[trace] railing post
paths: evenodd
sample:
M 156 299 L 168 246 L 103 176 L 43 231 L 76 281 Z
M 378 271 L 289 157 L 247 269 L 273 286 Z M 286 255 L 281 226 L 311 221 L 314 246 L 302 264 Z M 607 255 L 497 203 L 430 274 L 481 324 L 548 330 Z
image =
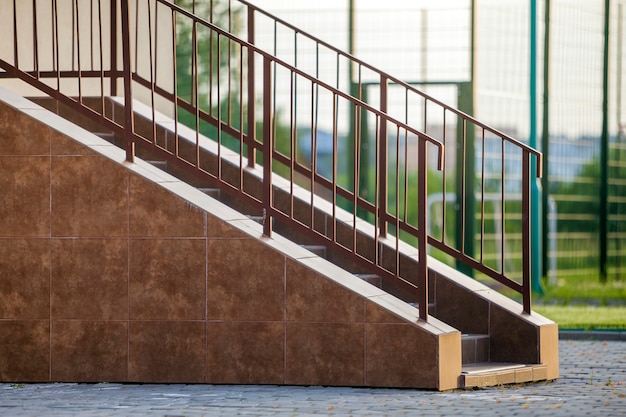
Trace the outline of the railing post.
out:
M 428 315 L 429 292 L 428 285 L 428 269 L 427 260 L 428 256 L 427 243 L 428 236 L 427 232 L 428 222 L 428 204 L 427 200 L 428 190 L 427 184 L 428 166 L 427 142 L 424 138 L 419 138 L 418 186 L 418 264 L 418 290 L 419 316 L 420 320 L 428 321 Z
M 117 96 L 117 74 L 118 70 L 117 63 L 117 48 L 118 44 L 117 37 L 117 31 L 118 27 L 117 22 L 117 4 L 118 0 L 110 0 L 110 22 L 111 20 L 110 29 L 110 71 L 111 76 L 110 83 L 110 92 L 111 96 Z
M 272 166 L 274 142 L 272 124 L 272 67 L 272 62 L 268 57 L 264 57 L 263 66 L 263 203 L 265 213 L 263 223 L 264 235 L 270 238 L 272 233 L 271 220 L 271 211 L 273 206 L 272 179 Z
M 388 146 L 387 121 L 384 117 L 380 117 L 378 148 L 378 160 L 377 164 L 378 174 L 378 187 L 379 191 L 378 200 L 378 211 L 377 215 L 379 222 L 379 233 L 381 237 L 385 237 L 388 231 L 387 216 L 388 212 L 387 207 L 388 197 L 387 193 L 388 177 Z M 380 86 L 380 111 L 387 115 L 388 99 L 388 79 L 385 75 L 381 75 Z
M 531 310 L 531 249 L 531 234 L 530 183 L 532 180 L 530 174 L 530 153 L 526 150 L 523 151 L 522 172 L 522 260 L 522 285 L 523 307 L 523 313 L 530 314 Z
M 132 95 L 131 87 L 132 83 L 130 40 L 129 9 L 128 0 L 121 0 L 121 12 L 123 57 L 124 91 L 124 135 L 126 143 L 126 161 L 133 162 L 135 153 L 134 130 Z
M 252 48 L 248 48 L 248 60 L 247 89 L 248 103 L 247 126 L 248 126 L 246 139 L 248 166 L 252 169 L 255 165 L 256 152 L 255 148 L 256 130 L 255 105 L 255 52 Z M 255 39 L 254 9 L 248 6 L 248 42 L 254 46 Z

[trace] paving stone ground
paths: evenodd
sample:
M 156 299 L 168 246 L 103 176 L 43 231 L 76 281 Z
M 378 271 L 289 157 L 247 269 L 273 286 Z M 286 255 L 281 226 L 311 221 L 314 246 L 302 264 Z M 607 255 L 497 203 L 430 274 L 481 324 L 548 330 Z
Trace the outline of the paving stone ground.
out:
M 387 389 L 274 386 L 260 386 L 117 384 L 72 384 L 66 383 L 44 384 L 0 384 L 0 416 L 158 416 L 162 417 L 197 416 L 330 416 L 334 417 L 395 416 L 626 416 L 626 341 L 597 341 L 561 340 L 560 345 L 561 378 L 553 382 L 440 393 L 431 391 Z

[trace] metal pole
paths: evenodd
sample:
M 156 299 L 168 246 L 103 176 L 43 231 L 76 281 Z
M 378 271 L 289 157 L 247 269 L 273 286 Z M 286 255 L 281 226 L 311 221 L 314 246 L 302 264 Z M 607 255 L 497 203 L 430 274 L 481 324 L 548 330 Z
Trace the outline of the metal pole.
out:
M 543 290 L 541 283 L 542 268 L 541 264 L 542 260 L 542 249 L 541 245 L 542 241 L 541 228 L 541 193 L 539 180 L 537 176 L 536 164 L 531 164 L 531 168 L 530 177 L 524 177 L 524 180 L 530 179 L 531 185 L 531 199 L 530 204 L 531 208 L 530 212 L 531 216 L 530 220 L 531 228 L 531 253 L 526 255 L 531 257 L 531 285 L 533 292 L 541 294 Z M 530 98 L 530 124 L 529 145 L 537 150 L 537 41 L 537 0 L 531 0 L 530 9 Z
M 549 117 L 550 111 L 549 107 L 550 101 L 550 38 L 551 0 L 545 0 L 544 33 L 544 51 L 543 74 L 542 135 L 541 149 L 543 154 L 542 199 L 542 205 L 545 209 L 542 213 L 542 246 L 544 249 L 542 259 L 543 268 L 542 271 L 542 276 L 547 277 L 549 272 L 548 249 L 549 214 L 549 185 L 548 181 L 549 173 L 550 130 Z
M 355 124 L 356 110 L 355 105 L 350 105 L 349 116 L 349 133 L 345 149 L 346 161 L 346 165 L 344 171 L 347 177 L 354 175 L 354 191 L 355 195 L 367 195 L 367 189 L 368 185 L 367 181 L 369 168 L 366 163 L 364 166 L 362 162 L 367 160 L 367 153 L 362 150 L 368 146 L 364 143 L 365 133 L 362 129 L 357 129 Z M 355 21 L 354 0 L 348 0 L 348 52 L 352 57 L 355 53 Z M 359 92 L 358 86 L 354 83 L 354 65 L 351 59 L 348 62 L 348 78 L 350 93 L 353 97 L 361 98 Z M 362 146 L 359 153 L 361 161 L 355 161 L 355 150 L 357 146 Z M 357 197 L 357 207 L 354 208 L 359 216 L 365 215 L 362 209 L 359 209 Z M 356 164 L 359 164 L 358 179 L 355 171 Z M 360 135 L 356 134 L 358 130 Z
M 607 266 L 608 226 L 608 134 L 608 106 L 609 94 L 608 89 L 609 67 L 609 52 L 610 0 L 605 0 L 604 27 L 603 79 L 602 127 L 600 161 L 601 174 L 600 183 L 600 253 L 600 282 L 606 282 L 607 278 Z
M 464 119 L 457 122 L 456 156 L 456 201 L 457 211 L 455 228 L 456 232 L 455 238 L 457 248 L 464 253 L 472 257 L 474 256 L 475 206 L 475 130 L 474 125 L 465 123 Z M 477 13 L 475 0 L 472 0 L 470 15 L 471 24 L 470 43 L 470 81 L 458 83 L 458 108 L 469 116 L 474 114 L 476 68 L 475 64 L 476 42 L 477 37 L 476 28 Z M 474 269 L 457 260 L 456 269 L 470 276 L 474 275 Z
M 625 137 L 626 129 L 626 125 L 622 120 L 622 84 L 623 70 L 622 66 L 623 58 L 623 41 L 624 37 L 623 30 L 624 19 L 623 10 L 623 4 L 619 3 L 617 17 L 618 21 L 617 52 L 617 75 L 616 79 L 617 89 L 616 87 L 617 95 L 616 116 L 618 131 L 618 142 L 621 146 Z M 622 236 L 618 235 L 615 240 L 616 244 L 616 266 L 615 280 L 621 280 L 622 266 Z M 616 163 L 621 170 L 621 161 L 622 151 L 621 149 L 616 152 Z M 620 233 L 623 226 L 619 222 L 615 230 Z M 617 211 L 618 216 L 622 211 L 623 205 L 619 205 Z

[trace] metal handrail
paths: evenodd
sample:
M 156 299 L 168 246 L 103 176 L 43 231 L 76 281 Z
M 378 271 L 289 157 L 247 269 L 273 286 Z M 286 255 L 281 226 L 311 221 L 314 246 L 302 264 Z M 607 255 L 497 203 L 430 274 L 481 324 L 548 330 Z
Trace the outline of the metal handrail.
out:
M 272 217 L 288 223 L 294 228 L 323 240 L 402 288 L 415 293 L 420 305 L 420 319 L 428 320 L 427 258 L 425 249 L 428 244 L 459 259 L 523 295 L 525 312 L 530 312 L 529 217 L 531 156 L 535 155 L 540 168 L 540 154 L 527 146 L 420 92 L 416 89 L 320 41 L 326 47 L 379 75 L 380 108 L 375 108 L 358 96 L 334 86 L 254 45 L 254 13 L 266 13 L 243 1 L 249 8 L 249 39 L 245 41 L 177 5 L 164 0 L 137 0 L 131 9 L 128 0 L 91 0 L 91 7 L 98 10 L 99 27 L 90 31 L 89 54 L 108 57 L 91 66 L 75 62 L 82 52 L 79 47 L 82 31 L 77 28 L 82 4 L 75 0 L 71 5 L 76 24 L 69 40 L 60 35 L 58 3 L 52 0 L 50 7 L 53 22 L 50 45 L 54 61 L 46 64 L 40 55 L 46 48 L 39 45 L 39 36 L 33 36 L 33 66 L 24 66 L 18 39 L 18 4 L 13 0 L 14 26 L 14 56 L 0 59 L 0 78 L 18 78 L 126 138 L 127 159 L 132 160 L 137 146 L 151 151 L 265 211 L 264 234 L 272 234 Z M 399 85 L 442 107 L 445 122 L 447 112 L 460 118 L 464 132 L 469 124 L 481 128 L 483 149 L 487 140 L 486 131 L 501 139 L 501 205 L 505 207 L 505 147 L 513 145 L 521 171 L 523 263 L 521 284 L 510 278 L 505 271 L 492 268 L 481 259 L 476 258 L 447 243 L 444 232 L 441 238 L 427 235 L 428 144 L 437 148 L 437 168 L 443 169 L 445 136 L 441 142 L 406 121 L 394 119 L 386 107 L 389 84 Z M 375 122 L 376 196 L 373 200 L 359 194 L 361 151 L 355 145 L 353 178 L 346 183 L 337 176 L 340 128 L 339 108 L 351 108 L 357 116 L 351 127 L 354 141 L 359 142 L 367 133 L 360 123 L 367 116 Z M 401 277 L 398 261 L 393 268 L 383 267 L 378 250 L 380 239 L 386 237 L 389 224 L 395 228 L 395 252 L 398 260 L 400 232 L 416 238 L 418 249 L 418 283 Z M 227 52 L 219 43 L 227 44 L 229 73 L 216 72 L 205 94 L 210 99 L 228 96 L 228 109 L 222 110 L 221 105 L 204 108 L 199 104 L 203 73 L 198 63 L 203 52 L 198 40 L 202 33 L 208 32 L 217 51 L 217 59 Z M 350 243 L 337 240 L 337 209 L 332 210 L 331 232 L 322 236 L 316 229 L 314 207 L 318 190 L 323 190 L 335 207 L 339 200 L 351 202 L 354 209 L 351 215 L 354 228 Z M 183 113 L 193 116 L 196 126 L 195 144 L 182 139 L 177 122 L 174 126 L 174 143 L 162 143 L 156 132 L 156 104 L 168 103 L 174 119 L 178 120 Z M 318 169 L 316 122 L 320 105 L 324 99 L 330 109 L 333 149 L 331 175 L 323 175 Z M 185 20 L 191 29 L 187 43 L 191 45 L 193 58 L 191 65 L 191 95 L 184 98 L 178 90 L 177 55 L 177 28 Z M 277 149 L 277 85 L 282 83 L 290 89 L 288 153 Z M 377 248 L 371 260 L 357 250 L 356 207 L 375 217 L 373 237 Z M 404 159 L 408 159 L 407 141 L 410 135 L 416 137 L 419 144 L 412 158 L 418 160 L 417 184 L 409 184 L 407 167 L 389 166 L 389 148 L 394 146 L 399 163 L 401 143 L 404 139 Z M 291 211 L 279 208 L 273 201 L 273 165 L 287 167 L 285 176 L 291 181 Z M 237 140 L 240 177 L 235 181 L 226 178 L 220 163 L 225 137 Z M 200 128 L 205 123 L 217 128 L 217 169 L 208 169 L 203 163 L 204 153 Z M 134 90 L 142 90 L 152 109 L 152 127 L 146 132 L 137 132 L 132 104 L 138 97 Z M 311 108 L 305 112 L 311 124 L 311 160 L 303 163 L 297 154 L 298 127 L 305 104 Z M 296 177 L 310 192 L 311 214 L 306 221 L 293 214 Z M 248 192 L 244 186 L 244 179 L 250 169 L 256 169 L 257 152 L 262 153 L 263 189 L 261 193 Z M 417 188 L 418 224 L 413 224 L 399 214 L 409 203 L 399 198 L 401 188 L 406 193 L 409 188 Z M 125 103 L 123 119 L 110 116 L 104 109 L 106 96 L 118 94 L 118 80 L 122 80 Z M 90 79 L 99 80 L 98 106 L 87 105 L 83 85 Z M 60 44 L 67 41 L 75 48 L 70 69 L 63 67 Z M 171 52 L 169 57 L 173 78 L 165 81 L 157 69 L 163 65 L 161 59 Z M 141 48 L 150 53 L 147 73 L 139 69 L 136 52 Z M 65 92 L 62 80 L 77 80 L 78 95 Z M 38 10 L 32 8 L 32 32 L 38 33 Z M 111 48 L 107 52 L 101 43 L 93 40 L 109 37 Z M 395 180 L 395 199 L 388 194 L 387 186 Z M 485 158 L 483 152 L 482 193 L 485 193 Z M 262 87 L 262 102 L 256 103 L 257 85 Z M 308 93 L 300 93 L 302 84 L 308 84 Z M 231 63 L 238 73 L 237 77 L 231 76 Z M 259 104 L 262 111 L 261 119 L 256 117 Z M 103 11 L 110 16 L 109 22 L 102 18 Z M 306 96 L 309 103 L 302 103 L 300 95 Z M 263 130 L 257 133 L 256 124 L 262 124 Z M 231 94 L 238 102 L 231 107 Z M 117 14 L 122 18 L 118 28 Z
M 408 98 L 411 93 L 424 99 L 423 110 L 423 122 L 422 131 L 427 133 L 428 119 L 429 103 L 438 108 L 444 124 L 448 113 L 460 120 L 456 124 L 462 126 L 458 128 L 462 133 L 462 144 L 457 144 L 463 156 L 467 147 L 472 145 L 468 143 L 471 127 L 481 133 L 483 145 L 488 134 L 501 140 L 501 177 L 505 176 L 505 143 L 516 148 L 513 152 L 521 153 L 521 191 L 522 207 L 520 215 L 522 222 L 522 283 L 520 284 L 507 276 L 503 270 L 497 270 L 483 262 L 484 239 L 484 197 L 476 204 L 483 208 L 480 218 L 482 229 L 480 235 L 480 259 L 476 260 L 473 254 L 466 254 L 463 243 L 466 239 L 464 230 L 460 247 L 447 243 L 444 233 L 439 240 L 433 236 L 428 237 L 429 244 L 523 295 L 524 312 L 530 313 L 530 180 L 530 165 L 532 156 L 536 157 L 535 174 L 540 179 L 542 175 L 542 156 L 540 152 L 525 144 L 481 122 L 475 118 L 432 97 L 409 84 L 373 66 L 306 32 L 284 20 L 244 0 L 235 0 L 248 8 L 248 37 L 254 39 L 255 15 L 261 15 L 270 20 L 274 28 L 274 51 L 278 40 L 278 26 L 292 32 L 293 38 L 305 38 L 316 45 L 315 63 L 312 67 L 319 68 L 320 52 L 322 48 L 328 51 L 333 59 L 329 59 L 324 62 L 336 60 L 338 68 L 340 57 L 348 61 L 348 66 L 359 74 L 355 87 L 351 79 L 348 89 L 359 98 L 365 100 L 362 93 L 369 83 L 360 78 L 362 68 L 371 72 L 404 90 L 401 94 Z M 482 191 L 478 195 L 485 195 L 485 151 L 483 146 L 482 165 L 480 174 Z M 466 202 L 464 200 L 456 205 L 461 206 L 463 221 L 457 225 L 463 228 L 469 220 L 466 214 Z M 505 204 L 504 177 L 501 181 L 502 208 Z M 447 171 L 454 168 L 447 164 L 443 182 L 448 175 Z M 446 207 L 444 201 L 441 216 L 446 218 Z M 444 143 L 449 140 L 444 134 L 440 140 Z M 405 121 L 408 125 L 409 112 L 407 108 Z M 387 108 L 387 102 L 381 101 L 380 106 Z M 297 56 L 297 51 L 294 46 L 293 54 Z M 340 84 L 337 74 L 336 86 Z M 504 247 L 504 236 L 500 246 Z M 470 163 L 463 162 L 464 167 Z

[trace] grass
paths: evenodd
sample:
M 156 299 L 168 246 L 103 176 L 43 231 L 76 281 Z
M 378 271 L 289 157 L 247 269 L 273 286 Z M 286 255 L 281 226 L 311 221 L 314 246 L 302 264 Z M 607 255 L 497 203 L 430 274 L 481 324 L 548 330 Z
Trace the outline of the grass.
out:
M 544 304 L 559 304 L 564 305 L 577 304 L 600 305 L 626 305 L 626 280 L 610 280 L 605 283 L 600 282 L 599 278 L 595 277 L 564 277 L 558 279 L 555 285 L 546 285 L 544 294 L 538 298 Z
M 626 330 L 626 280 L 610 280 L 603 284 L 597 276 L 590 277 L 586 276 L 566 276 L 559 278 L 554 285 L 546 285 L 544 294 L 534 296 L 533 305 L 534 310 L 559 324 L 559 329 L 601 330 Z
M 559 324 L 560 329 L 601 330 L 626 330 L 626 306 L 604 306 L 570 305 L 566 306 L 560 305 L 536 305 L 534 308 L 535 311 Z

